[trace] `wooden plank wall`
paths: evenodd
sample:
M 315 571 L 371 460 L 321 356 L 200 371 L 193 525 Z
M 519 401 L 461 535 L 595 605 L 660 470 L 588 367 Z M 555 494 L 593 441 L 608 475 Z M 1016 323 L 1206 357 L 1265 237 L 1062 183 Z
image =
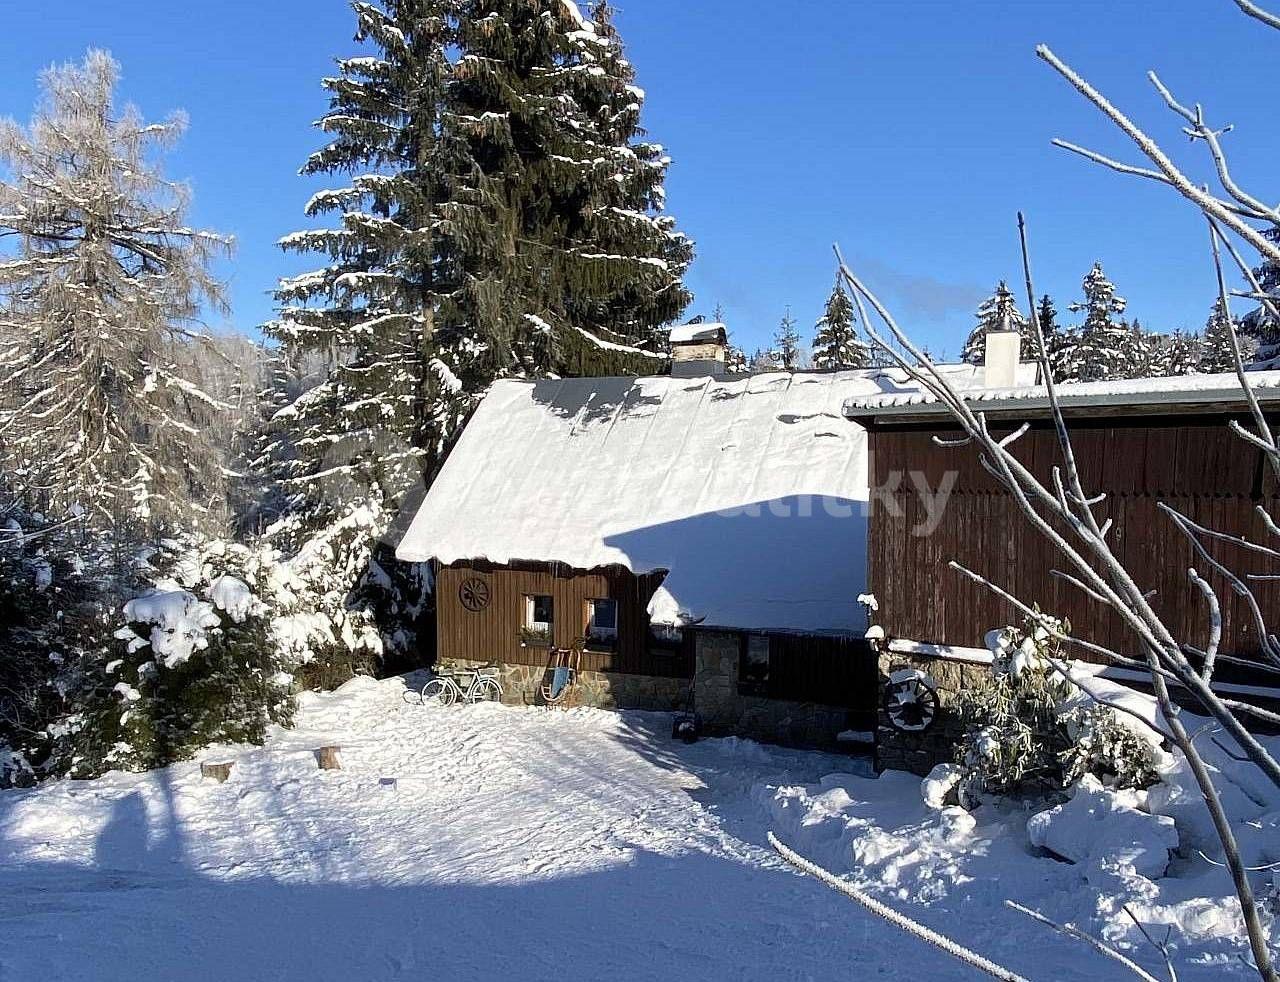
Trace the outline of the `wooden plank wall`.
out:
M 941 523 L 932 535 L 917 534 L 926 512 L 908 481 L 893 496 L 897 509 L 872 506 L 867 577 L 881 604 L 880 619 L 890 635 L 924 641 L 969 646 L 980 645 L 985 631 L 1021 619 L 1012 605 L 947 566 L 954 559 L 1048 612 L 1068 618 L 1076 635 L 1122 650 L 1134 650 L 1127 629 L 1110 610 L 1049 572 L 1064 565 L 1007 494 L 981 466 L 971 448 L 940 448 L 931 441 L 934 434 L 955 438 L 956 431 L 944 426 L 871 430 L 872 486 L 885 486 L 892 472 L 919 471 L 934 489 L 951 470 L 957 481 Z M 1204 601 L 1187 581 L 1188 566 L 1207 574 L 1186 540 L 1156 505 L 1162 501 L 1206 526 L 1265 542 L 1267 535 L 1257 505 L 1279 516 L 1277 487 L 1260 454 L 1229 431 L 1221 419 L 1175 418 L 1071 421 L 1073 442 L 1087 490 L 1109 494 L 1097 514 L 1114 520 L 1113 547 L 1145 589 L 1155 590 L 1154 606 L 1178 636 L 1202 647 L 1208 635 Z M 1224 651 L 1250 658 L 1258 652 L 1258 637 L 1247 607 L 1218 576 L 1209 578 L 1224 606 Z M 1055 433 L 1044 421 L 1015 444 L 1019 459 L 1044 479 L 1061 456 Z M 1212 550 L 1236 572 L 1277 573 L 1276 565 L 1228 544 Z M 1280 583 L 1258 583 L 1255 592 L 1275 627 L 1280 619 Z M 1274 677 L 1223 666 L 1217 677 L 1274 684 Z
M 658 573 L 637 576 L 622 566 L 583 571 L 552 564 L 522 564 L 517 568 L 476 563 L 451 565 L 437 570 L 437 656 L 539 666 L 548 664 L 549 651 L 543 647 L 522 645 L 518 635 L 524 619 L 524 598 L 528 595 L 552 595 L 554 605 L 553 644 L 566 648 L 585 633 L 588 599 L 612 598 L 618 602 L 618 639 L 613 651 L 586 651 L 581 666 L 584 671 L 607 671 L 686 678 L 692 677 L 692 658 L 687 646 L 672 650 L 651 644 L 647 604 L 666 574 Z M 459 600 L 459 586 L 470 577 L 482 578 L 491 588 L 490 606 L 479 612 L 468 611 Z

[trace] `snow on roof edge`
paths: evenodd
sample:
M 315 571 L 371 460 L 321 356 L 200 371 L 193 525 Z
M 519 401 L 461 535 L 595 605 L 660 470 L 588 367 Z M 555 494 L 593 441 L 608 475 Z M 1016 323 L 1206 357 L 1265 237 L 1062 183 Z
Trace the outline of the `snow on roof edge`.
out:
M 1241 402 L 1244 396 L 1235 373 L 1213 374 L 1061 384 L 1056 389 L 1059 404 L 1065 408 L 1089 406 L 1193 405 Z M 844 416 L 852 419 L 890 414 L 936 414 L 947 412 L 935 394 L 916 388 L 904 391 L 847 399 L 843 407 Z M 1047 408 L 1048 398 L 1043 384 L 998 389 L 976 388 L 959 390 L 965 402 L 982 403 L 984 410 Z M 1250 372 L 1250 384 L 1261 402 L 1280 401 L 1280 371 Z
M 676 326 L 670 330 L 669 339 L 672 344 L 712 341 L 717 341 L 727 336 L 727 327 L 721 323 L 704 323 L 700 322 Z

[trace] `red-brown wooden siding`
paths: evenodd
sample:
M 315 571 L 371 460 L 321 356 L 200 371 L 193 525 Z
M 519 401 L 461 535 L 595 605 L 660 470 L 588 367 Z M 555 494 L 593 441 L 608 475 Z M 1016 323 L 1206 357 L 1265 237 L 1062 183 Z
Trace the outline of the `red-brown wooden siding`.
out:
M 676 677 L 692 677 L 692 658 L 684 646 L 674 651 L 651 643 L 647 605 L 665 573 L 637 575 L 620 566 L 583 571 L 552 564 L 522 564 L 516 567 L 459 563 L 437 570 L 437 656 L 538 666 L 548 664 L 548 648 L 522 645 L 519 635 L 524 619 L 524 597 L 532 595 L 549 595 L 554 599 L 553 644 L 566 648 L 585 633 L 588 600 L 609 598 L 617 601 L 619 622 L 616 645 L 612 651 L 585 651 L 581 667 L 585 671 L 606 671 Z M 491 599 L 484 611 L 468 611 L 459 600 L 459 587 L 470 577 L 481 577 L 490 587 Z
M 979 645 L 987 630 L 1021 620 L 1011 604 L 947 566 L 953 559 L 1048 612 L 1068 618 L 1076 635 L 1121 650 L 1134 651 L 1133 638 L 1114 613 L 1049 571 L 1065 568 L 1065 562 L 1022 514 L 1011 496 L 983 469 L 972 447 L 939 448 L 932 437 L 955 438 L 957 431 L 946 425 L 873 427 L 870 434 L 872 486 L 887 486 L 894 471 L 904 475 L 903 484 L 892 496 L 897 508 L 873 507 L 869 531 L 868 580 L 881 605 L 879 619 L 891 636 L 964 646 Z M 1206 526 L 1264 542 L 1269 538 L 1256 506 L 1280 515 L 1276 483 L 1259 453 L 1229 431 L 1221 418 L 1161 418 L 1072 420 L 1073 444 L 1087 491 L 1108 493 L 1096 513 L 1115 522 L 1108 541 L 1145 590 L 1155 590 L 1154 606 L 1177 637 L 1202 647 L 1207 637 L 1206 603 L 1188 582 L 1187 569 L 1193 566 L 1209 578 L 1223 604 L 1225 651 L 1249 658 L 1258 652 L 1258 635 L 1245 603 L 1194 557 L 1191 545 L 1157 506 L 1161 501 Z M 1057 438 L 1047 422 L 1039 422 L 1014 445 L 1018 458 L 1034 473 L 1048 482 L 1052 465 L 1062 463 Z M 949 470 L 957 480 L 939 527 L 930 536 L 913 534 L 912 529 L 924 521 L 926 511 L 905 475 L 919 471 L 935 490 Z M 1218 544 L 1211 551 L 1236 572 L 1276 573 L 1276 565 L 1234 546 Z M 1274 623 L 1280 610 L 1280 583 L 1256 583 L 1258 601 Z M 1225 665 L 1218 672 L 1224 680 L 1235 674 Z

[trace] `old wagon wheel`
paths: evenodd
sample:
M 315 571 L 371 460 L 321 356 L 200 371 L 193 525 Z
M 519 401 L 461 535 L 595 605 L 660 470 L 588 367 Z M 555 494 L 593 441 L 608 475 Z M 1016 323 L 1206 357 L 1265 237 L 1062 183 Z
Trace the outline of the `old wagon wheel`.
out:
M 903 669 L 890 674 L 884 693 L 884 709 L 890 724 L 900 732 L 922 732 L 930 728 L 936 719 L 939 708 L 939 699 L 932 680 L 926 673 L 912 669 Z
M 459 587 L 459 599 L 465 609 L 472 612 L 478 612 L 484 610 L 489 604 L 491 597 L 490 588 L 486 581 L 477 577 L 472 577 L 465 580 Z

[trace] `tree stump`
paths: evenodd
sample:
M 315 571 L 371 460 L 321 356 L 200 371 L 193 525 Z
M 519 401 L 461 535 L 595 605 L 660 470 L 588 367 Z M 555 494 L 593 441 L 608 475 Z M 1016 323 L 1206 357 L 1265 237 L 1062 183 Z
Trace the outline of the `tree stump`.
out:
M 317 761 L 320 769 L 329 770 L 334 770 L 341 769 L 339 757 L 340 746 L 335 745 L 319 747 L 316 752 Z
M 201 774 L 202 778 L 213 778 L 219 783 L 225 782 L 229 777 L 233 766 L 233 762 L 201 762 Z

